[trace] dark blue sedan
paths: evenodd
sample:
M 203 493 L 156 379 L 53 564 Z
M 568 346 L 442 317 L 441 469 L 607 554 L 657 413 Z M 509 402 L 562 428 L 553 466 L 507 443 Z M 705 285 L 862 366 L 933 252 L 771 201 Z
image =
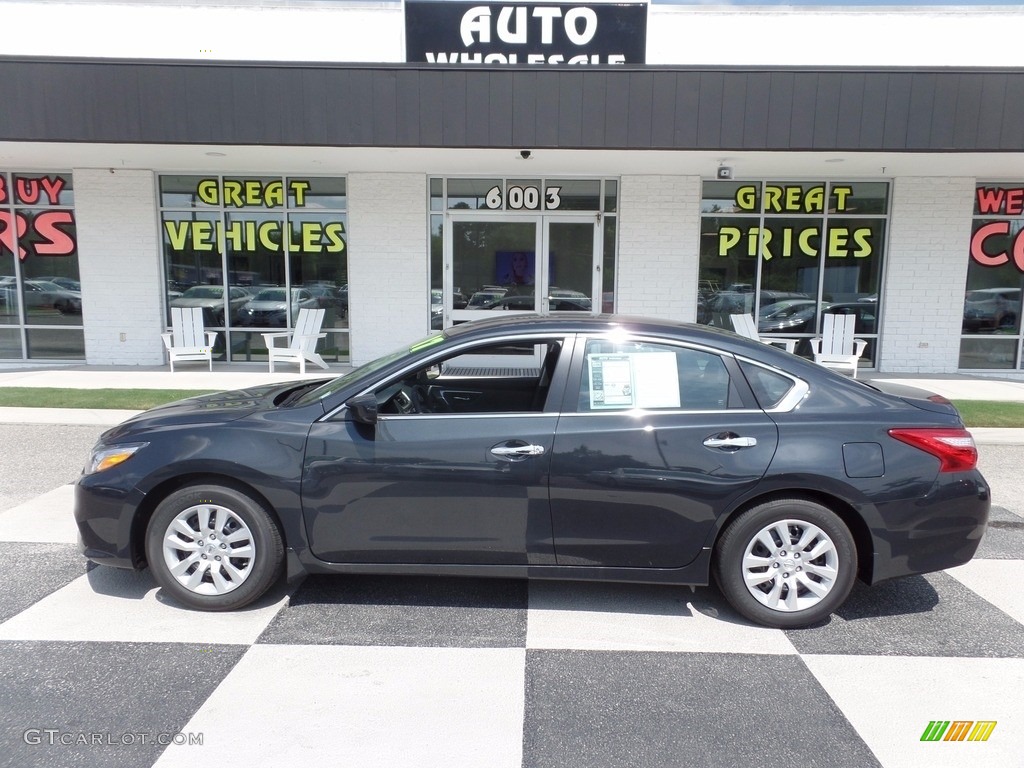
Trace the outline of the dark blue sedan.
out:
M 99 564 L 150 569 L 167 594 L 186 606 L 207 610 L 238 609 L 263 595 L 286 570 L 289 580 L 309 573 L 446 574 L 706 585 L 713 577 L 732 605 L 752 622 L 792 628 L 822 621 L 843 603 L 857 577 L 869 583 L 961 565 L 975 554 L 987 521 L 990 489 L 976 468 L 976 446 L 951 403 L 915 389 L 886 393 L 779 350 L 715 328 L 617 316 L 556 318 L 520 316 L 457 326 L 331 380 L 306 381 L 203 396 L 150 410 L 103 434 L 76 486 L 76 513 L 84 555 Z

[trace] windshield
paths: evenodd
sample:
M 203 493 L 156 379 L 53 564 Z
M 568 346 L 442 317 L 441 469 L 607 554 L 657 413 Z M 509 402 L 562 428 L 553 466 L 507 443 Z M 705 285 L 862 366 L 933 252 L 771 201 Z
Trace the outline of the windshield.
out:
M 364 378 L 369 378 L 375 373 L 401 358 L 438 344 L 445 340 L 445 334 L 432 334 L 410 345 L 403 346 L 384 356 L 363 365 L 308 392 L 295 401 L 295 405 L 300 406 L 308 405 L 323 399 L 340 390 L 357 383 Z

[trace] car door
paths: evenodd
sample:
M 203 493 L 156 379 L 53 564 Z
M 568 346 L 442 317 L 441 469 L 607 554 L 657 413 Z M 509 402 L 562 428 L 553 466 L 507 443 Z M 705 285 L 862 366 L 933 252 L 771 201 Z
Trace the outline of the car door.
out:
M 556 432 L 551 465 L 551 512 L 558 565 L 671 568 L 685 566 L 698 555 L 717 517 L 738 498 L 759 482 L 775 453 L 778 437 L 775 423 L 755 404 L 734 360 L 713 350 L 642 338 L 611 340 L 595 336 L 578 342 L 562 416 Z
M 557 409 L 545 403 L 561 401 L 565 375 L 553 389 L 553 377 L 565 345 L 562 337 L 506 339 L 461 350 L 456 355 L 405 372 L 372 388 L 379 407 L 376 425 L 355 421 L 347 411 L 313 426 L 308 440 L 302 491 L 303 509 L 313 552 L 322 559 L 335 562 L 476 565 L 522 565 L 554 562 L 547 486 Z M 501 357 L 512 361 L 512 365 L 494 365 Z

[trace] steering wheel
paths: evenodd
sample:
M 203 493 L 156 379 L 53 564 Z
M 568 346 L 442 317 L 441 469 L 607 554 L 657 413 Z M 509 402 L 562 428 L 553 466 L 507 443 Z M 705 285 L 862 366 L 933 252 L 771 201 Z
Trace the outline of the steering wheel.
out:
M 414 385 L 403 384 L 394 396 L 392 400 L 399 414 L 415 414 L 425 412 L 424 403 L 420 393 Z

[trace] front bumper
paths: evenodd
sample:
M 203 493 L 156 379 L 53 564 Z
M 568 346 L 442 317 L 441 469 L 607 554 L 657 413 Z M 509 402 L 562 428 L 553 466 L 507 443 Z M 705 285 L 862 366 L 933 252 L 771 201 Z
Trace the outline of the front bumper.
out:
M 140 524 L 135 511 L 143 498 L 141 494 L 95 483 L 99 476 L 82 476 L 75 485 L 74 514 L 79 533 L 79 547 L 84 556 L 95 563 L 122 568 L 139 569 L 145 567 L 145 557 L 141 547 L 134 547 L 133 542 L 141 540 L 141 536 L 134 536 L 136 526 Z

